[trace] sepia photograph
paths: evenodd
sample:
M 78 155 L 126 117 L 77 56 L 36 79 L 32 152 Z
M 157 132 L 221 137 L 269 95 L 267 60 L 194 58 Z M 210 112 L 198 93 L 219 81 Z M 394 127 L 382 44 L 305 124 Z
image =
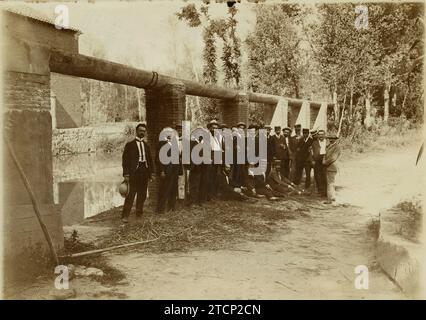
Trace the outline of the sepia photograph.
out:
M 96 0 L 74 1 L 21 1 L 1 1 L 0 10 L 2 136 L 1 239 L 1 300 L 171 300 L 158 311 L 158 317 L 175 316 L 199 318 L 203 316 L 266 315 L 261 300 L 426 300 L 426 262 L 424 206 L 426 165 L 424 150 L 424 1 L 218 1 L 116 1 Z M 205 300 L 205 305 L 184 305 L 188 300 Z

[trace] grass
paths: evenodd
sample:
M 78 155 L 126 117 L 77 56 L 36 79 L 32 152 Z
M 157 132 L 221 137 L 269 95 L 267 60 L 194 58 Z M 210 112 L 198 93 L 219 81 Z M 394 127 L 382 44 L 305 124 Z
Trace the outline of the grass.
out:
M 309 199 L 303 198 L 303 203 L 298 198 L 290 198 L 285 201 L 271 202 L 260 200 L 254 203 L 231 201 L 217 201 L 203 205 L 203 207 L 194 207 L 188 208 L 183 206 L 176 212 L 159 216 L 148 209 L 141 221 L 134 221 L 123 227 L 120 220 L 121 210 L 120 208 L 110 210 L 84 222 L 85 225 L 95 224 L 99 226 L 107 226 L 111 228 L 110 234 L 104 237 L 97 247 L 102 248 L 140 241 L 157 239 L 155 241 L 139 246 L 135 250 L 142 250 L 146 252 L 158 253 L 184 251 L 199 249 L 216 250 L 230 247 L 242 241 L 268 241 L 273 235 L 276 228 L 284 229 L 288 228 L 285 222 L 289 219 L 308 215 L 310 210 L 308 203 L 317 204 L 318 199 Z
M 357 130 L 351 135 L 341 138 L 341 145 L 343 150 L 355 153 L 365 153 L 374 150 L 384 150 L 388 148 L 395 148 L 410 145 L 417 142 L 419 149 L 422 141 L 422 129 L 418 127 L 400 131 L 396 128 L 392 127 L 384 127 L 379 131 Z
M 397 220 L 398 228 L 396 233 L 404 238 L 414 242 L 419 242 L 422 229 L 422 219 L 423 217 L 422 204 L 420 200 L 410 200 L 401 202 L 394 208 L 394 211 L 397 215 Z

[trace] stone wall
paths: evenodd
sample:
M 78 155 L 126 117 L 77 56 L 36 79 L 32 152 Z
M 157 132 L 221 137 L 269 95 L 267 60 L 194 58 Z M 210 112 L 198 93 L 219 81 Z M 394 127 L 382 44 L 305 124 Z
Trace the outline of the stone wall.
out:
M 60 129 L 74 128 L 86 126 L 91 126 L 106 123 L 137 121 L 143 121 L 145 118 L 145 94 L 143 89 L 112 83 L 63 75 L 55 73 L 51 73 L 51 77 L 52 113 L 54 120 L 54 127 Z
M 121 150 L 127 140 L 133 138 L 132 133 L 138 122 L 127 122 L 125 123 L 110 123 L 97 126 L 66 129 L 57 129 L 53 130 L 52 145 L 52 152 L 54 156 L 62 155 L 87 153 L 99 151 L 110 151 Z

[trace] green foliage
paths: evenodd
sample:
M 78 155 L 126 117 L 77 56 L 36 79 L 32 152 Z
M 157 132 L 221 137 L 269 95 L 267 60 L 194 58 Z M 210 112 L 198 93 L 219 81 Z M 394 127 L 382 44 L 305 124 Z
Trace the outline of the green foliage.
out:
M 421 82 L 423 47 L 423 23 L 419 20 L 423 13 L 423 7 L 419 4 L 399 4 L 385 3 L 368 5 L 368 29 L 360 29 L 355 27 L 355 20 L 357 16 L 355 9 L 356 4 L 347 3 L 343 4 L 324 4 L 317 7 L 321 18 L 307 27 L 312 46 L 319 64 L 323 80 L 331 92 L 336 91 L 339 98 L 338 103 L 348 105 L 351 101 L 356 105 L 358 99 L 364 101 L 366 97 L 372 97 L 372 104 L 378 106 L 379 113 L 383 114 L 383 96 L 385 88 L 389 91 L 392 100 L 396 92 L 396 101 L 392 101 L 391 113 L 398 116 L 404 114 L 411 118 L 418 118 L 423 116 L 419 106 L 423 104 Z
M 203 39 L 204 43 L 203 56 L 204 63 L 203 68 L 203 78 L 206 83 L 218 83 L 217 52 L 217 39 L 221 39 L 223 43 L 223 50 L 220 58 L 222 62 L 222 69 L 224 73 L 224 83 L 230 86 L 238 88 L 241 76 L 240 68 L 241 50 L 241 42 L 236 33 L 236 28 L 237 24 L 236 15 L 238 11 L 235 5 L 228 8 L 228 18 L 224 19 L 220 18 L 216 19 L 212 19 L 209 13 L 209 7 L 208 2 L 204 2 L 199 9 L 193 4 L 186 5 L 176 14 L 179 19 L 187 22 L 190 27 L 203 27 Z
M 253 91 L 258 92 L 287 96 L 300 97 L 300 75 L 302 70 L 301 53 L 299 47 L 300 40 L 294 25 L 297 12 L 293 6 L 284 5 L 259 5 L 256 9 L 257 17 L 255 30 L 246 40 L 249 52 L 249 62 L 250 86 Z

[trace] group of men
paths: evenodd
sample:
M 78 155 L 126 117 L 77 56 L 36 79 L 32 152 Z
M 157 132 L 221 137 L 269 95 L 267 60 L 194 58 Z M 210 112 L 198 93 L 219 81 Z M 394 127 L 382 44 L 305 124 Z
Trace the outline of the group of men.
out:
M 209 138 L 210 154 L 206 156 L 212 160 L 206 163 L 192 160 L 188 163 L 182 163 L 182 125 L 177 125 L 173 128 L 164 128 L 170 131 L 170 135 L 159 141 L 158 150 L 166 144 L 172 145 L 173 136 L 177 141 L 179 156 L 179 162 L 162 163 L 158 151 L 155 159 L 151 158 L 150 148 L 144 139 L 146 132 L 146 124 L 139 124 L 136 129 L 136 138 L 126 144 L 123 154 L 123 175 L 129 186 L 122 212 L 122 220 L 126 223 L 136 195 L 136 216 L 141 217 L 143 213 L 143 205 L 146 198 L 148 182 L 155 172 L 159 180 L 159 189 L 156 211 L 160 214 L 175 210 L 178 196 L 179 176 L 185 176 L 185 201 L 189 206 L 202 204 L 218 198 L 254 201 L 260 198 L 275 200 L 286 197 L 290 194 L 303 194 L 311 188 L 311 173 L 313 168 L 316 188 L 320 196 L 327 197 L 329 203 L 335 202 L 334 178 L 337 172 L 336 162 L 340 155 L 340 149 L 335 135 L 325 136 L 325 130 L 311 131 L 297 123 L 293 130 L 288 127 L 283 128 L 276 126 L 273 133 L 270 126 L 252 124 L 247 128 L 245 123 L 240 122 L 231 127 L 213 120 L 204 128 L 196 128 L 205 132 Z M 194 131 L 190 134 L 190 150 L 200 150 L 200 156 L 204 156 L 202 145 L 208 141 Z M 255 149 L 254 153 L 259 155 L 259 141 L 266 141 L 266 154 L 255 164 L 247 156 L 250 146 Z M 241 150 L 241 146 L 238 142 L 241 137 L 254 139 L 255 145 L 243 144 L 245 150 Z M 259 129 L 266 129 L 266 140 L 259 139 Z M 225 156 L 230 151 L 233 155 L 230 162 Z M 304 172 L 305 178 L 304 188 L 300 187 Z M 169 148 L 167 156 L 171 156 L 173 148 Z M 217 135 L 217 129 L 222 129 L 221 134 Z M 213 159 L 223 159 L 219 163 Z M 243 158 L 238 155 L 244 151 Z M 261 166 L 265 169 L 257 170 Z

